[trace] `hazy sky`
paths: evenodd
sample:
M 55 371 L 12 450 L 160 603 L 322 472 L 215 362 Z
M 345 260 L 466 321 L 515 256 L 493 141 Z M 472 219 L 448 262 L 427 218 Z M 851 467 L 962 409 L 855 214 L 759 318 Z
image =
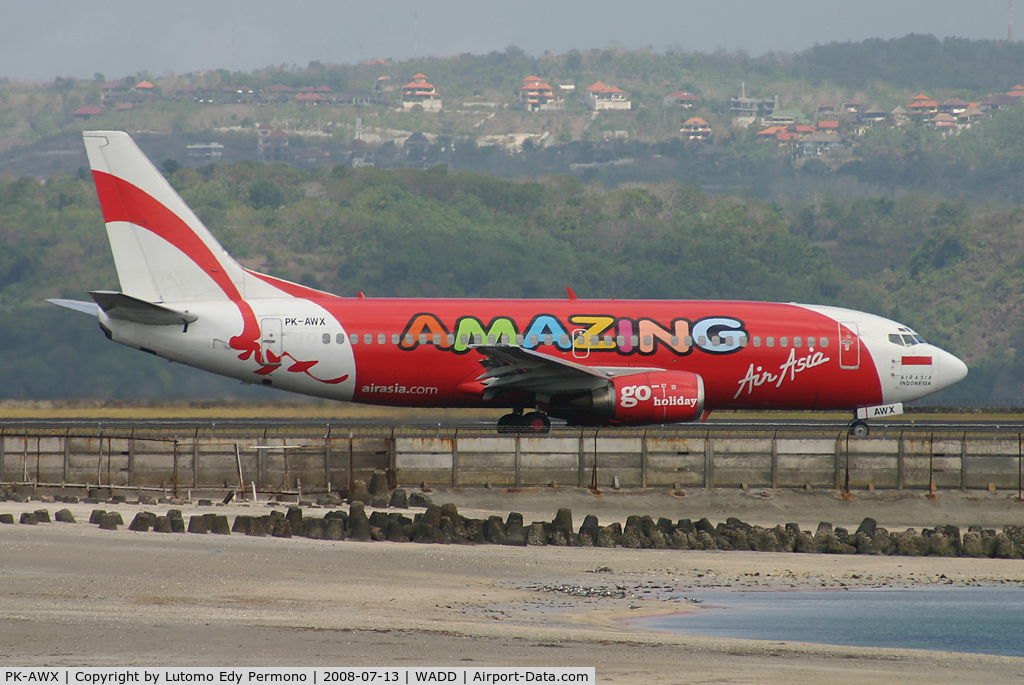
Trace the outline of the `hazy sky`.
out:
M 154 76 L 220 68 L 244 71 L 279 64 L 304 66 L 315 59 L 325 63 L 354 63 L 362 59 L 485 53 L 515 45 L 534 55 L 609 47 L 695 50 L 742 49 L 755 56 L 770 50 L 798 51 L 816 43 L 895 37 L 916 33 L 983 39 L 1006 38 L 1008 0 L 853 0 L 845 2 L 818 0 L 524 0 L 505 2 L 491 0 L 295 0 L 288 2 L 261 0 L 0 0 L 0 78 L 49 81 L 58 76 L 92 77 L 97 71 L 112 79 L 147 70 Z M 1024 2 L 1020 2 L 1019 34 L 1024 38 Z

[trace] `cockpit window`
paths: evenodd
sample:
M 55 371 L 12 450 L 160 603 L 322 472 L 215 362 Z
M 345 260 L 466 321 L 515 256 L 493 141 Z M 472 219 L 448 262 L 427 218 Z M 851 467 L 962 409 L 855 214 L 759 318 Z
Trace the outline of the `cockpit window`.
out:
M 925 340 L 920 336 L 915 334 L 914 337 L 916 341 L 920 344 L 927 344 Z
M 888 338 L 891 343 L 898 345 L 903 346 L 904 344 L 902 337 L 898 334 L 889 334 Z
M 908 346 L 912 346 L 918 344 L 918 341 L 916 340 L 914 335 L 906 334 L 902 336 L 904 343 Z

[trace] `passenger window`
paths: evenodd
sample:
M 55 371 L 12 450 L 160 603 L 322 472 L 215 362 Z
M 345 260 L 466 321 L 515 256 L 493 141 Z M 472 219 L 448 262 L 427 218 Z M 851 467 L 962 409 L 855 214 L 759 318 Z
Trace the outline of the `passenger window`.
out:
M 553 335 L 549 333 L 544 335 L 544 344 L 547 345 L 552 345 L 553 343 Z
M 365 334 L 364 337 L 364 343 L 367 344 L 372 344 L 373 340 L 372 334 Z
M 716 347 L 720 345 L 721 343 L 721 338 L 718 336 L 712 336 L 712 346 Z
M 441 343 L 441 338 L 440 334 L 434 334 L 433 339 L 433 344 L 439 346 Z
M 780 346 L 786 348 L 784 347 L 788 347 L 789 343 L 788 337 L 784 336 L 783 336 L 781 337 L 780 338 Z
M 611 346 L 613 342 L 613 337 L 610 335 L 606 335 L 604 338 L 604 344 L 607 346 Z
M 448 333 L 446 337 L 446 341 L 448 346 L 453 346 L 455 343 L 455 335 L 452 333 Z
M 802 338 L 798 336 L 796 336 L 793 341 L 793 347 L 798 348 L 802 347 Z
M 559 343 L 561 347 L 569 347 L 570 345 L 570 341 L 569 336 L 565 335 L 561 335 L 563 336 L 560 336 L 560 343 Z
M 687 347 L 691 347 L 693 344 L 693 340 L 692 336 L 688 335 L 684 337 L 684 345 Z
M 378 344 L 383 345 L 387 344 L 386 343 L 386 335 L 381 333 L 382 334 L 378 334 Z
M 703 348 L 707 346 L 707 341 L 705 336 L 699 336 L 697 339 L 697 343 L 699 347 Z
M 732 337 L 728 336 L 723 338 L 722 339 L 722 340 L 726 346 L 731 347 L 732 347 L 733 343 L 733 341 Z
M 652 346 L 652 336 L 648 335 L 647 335 L 643 337 L 643 345 L 648 348 Z
M 355 345 L 359 343 L 359 334 L 355 334 L 351 336 L 350 340 L 351 344 Z
M 509 342 L 509 338 L 507 334 L 502 334 L 499 338 L 499 342 L 502 344 L 508 344 Z
M 495 336 L 493 335 L 488 335 L 487 338 L 487 344 L 492 345 L 495 343 Z
M 679 342 L 677 336 L 673 335 L 670 339 L 670 343 L 672 347 L 678 347 Z
M 829 345 L 829 340 L 828 338 L 824 336 L 820 338 L 820 346 L 823 348 L 827 348 Z
M 537 346 L 539 342 L 539 337 L 535 334 L 534 334 L 529 337 L 529 344 L 532 348 L 533 347 Z
M 406 334 L 405 339 L 405 345 L 408 346 L 412 346 L 414 342 L 414 337 L 410 334 Z
M 478 345 L 482 344 L 482 335 L 480 334 L 474 334 L 473 337 L 473 344 Z
M 753 346 L 756 347 L 760 347 L 761 345 L 761 340 L 760 336 L 754 336 L 753 339 Z
M 459 339 L 460 345 L 464 346 L 469 344 L 469 338 L 468 334 L 460 334 Z
M 396 333 L 392 335 L 391 339 L 393 345 L 398 345 L 400 341 L 400 335 Z
M 768 336 L 766 339 L 766 346 L 770 348 L 773 348 L 775 344 L 775 341 L 773 336 Z
M 339 344 L 344 344 L 345 340 L 345 334 L 341 333 L 336 334 L 336 343 Z
M 521 334 L 516 334 L 515 343 L 517 345 L 522 345 L 524 336 Z
M 740 347 L 747 347 L 749 342 L 747 336 L 741 336 L 739 341 Z
M 636 335 L 632 335 L 630 338 L 631 346 L 635 347 L 640 344 L 639 343 L 639 337 Z
M 331 341 L 331 335 L 328 333 L 323 333 L 322 336 L 322 343 L 325 344 L 329 344 Z
M 591 346 L 589 347 L 597 347 L 599 343 L 599 337 L 595 335 L 591 336 L 589 345 Z
M 616 344 L 621 347 L 625 345 L 625 336 L 619 335 L 618 335 L 615 340 L 616 340 Z
M 813 337 L 808 337 L 807 341 L 809 349 L 810 348 L 814 348 L 815 346 L 815 338 Z

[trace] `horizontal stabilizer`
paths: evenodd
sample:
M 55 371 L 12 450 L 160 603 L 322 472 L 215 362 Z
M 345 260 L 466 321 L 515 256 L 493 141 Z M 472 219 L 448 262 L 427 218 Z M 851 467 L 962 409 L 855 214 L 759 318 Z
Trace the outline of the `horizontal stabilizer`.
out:
M 101 309 L 111 318 L 149 325 L 178 325 L 191 323 L 197 320 L 197 316 L 189 313 L 183 312 L 117 292 L 101 291 L 95 291 L 89 293 Z
M 66 308 L 95 316 L 98 316 L 99 306 L 94 302 L 90 302 L 53 298 L 49 298 L 44 301 Z

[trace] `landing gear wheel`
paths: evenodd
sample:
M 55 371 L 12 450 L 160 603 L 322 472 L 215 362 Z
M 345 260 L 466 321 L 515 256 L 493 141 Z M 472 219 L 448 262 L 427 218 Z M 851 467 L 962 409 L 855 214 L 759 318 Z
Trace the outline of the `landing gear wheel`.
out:
M 849 435 L 853 437 L 862 438 L 868 436 L 870 431 L 868 424 L 866 422 L 858 420 L 851 423 L 849 430 Z
M 518 432 L 523 418 L 522 414 L 511 413 L 504 415 L 497 420 L 497 432 L 500 434 L 513 433 Z
M 525 414 L 522 418 L 522 424 L 525 433 L 546 434 L 550 432 L 550 420 L 547 415 L 542 412 L 535 411 Z

